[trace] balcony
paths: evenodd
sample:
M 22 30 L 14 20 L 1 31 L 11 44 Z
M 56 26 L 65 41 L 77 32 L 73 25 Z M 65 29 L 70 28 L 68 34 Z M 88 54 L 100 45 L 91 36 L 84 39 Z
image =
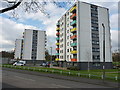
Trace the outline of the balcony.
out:
M 56 43 L 56 45 L 59 45 L 61 43 Z
M 60 35 L 59 31 L 57 34 L 56 32 L 56 36 L 59 36 Z
M 77 46 L 77 43 L 71 43 L 71 47 L 76 46 Z
M 59 26 L 61 24 L 59 22 L 55 25 Z
M 74 12 L 76 10 L 76 6 L 72 7 L 72 9 L 71 7 L 70 12 Z
M 61 39 L 57 37 L 56 40 L 57 40 Z
M 71 22 L 70 25 L 72 26 L 76 24 L 76 20 L 75 20 Z
M 72 58 L 71 61 L 77 61 L 77 59 L 76 58 Z
M 73 39 L 76 39 L 77 37 L 77 35 L 74 35 L 69 38 Z
M 60 48 L 56 48 L 56 50 L 60 50 Z
M 60 29 L 61 28 L 56 28 L 56 31 L 59 31 Z
M 59 55 L 59 53 L 56 53 L 56 55 Z
M 54 59 L 57 61 L 59 61 L 59 58 Z
M 75 13 L 69 17 L 71 18 L 69 19 L 74 19 L 76 17 L 76 13 Z
M 78 29 L 74 28 L 70 30 L 71 32 L 71 33 L 76 31 Z
M 71 54 L 77 54 L 77 52 L 78 51 L 75 50 L 71 51 Z

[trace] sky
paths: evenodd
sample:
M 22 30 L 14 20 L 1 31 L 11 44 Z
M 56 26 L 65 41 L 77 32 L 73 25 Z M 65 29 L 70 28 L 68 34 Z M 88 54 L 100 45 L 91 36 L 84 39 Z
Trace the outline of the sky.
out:
M 45 9 L 48 14 L 49 12 L 50 18 L 44 14 L 40 12 L 34 13 L 26 13 L 21 10 L 24 8 L 18 8 L 23 6 L 22 5 L 17 8 L 16 10 L 18 14 L 16 14 L 16 18 L 17 17 L 20 19 L 10 18 L 12 13 L 10 12 L 12 11 L 7 12 L 3 14 L 0 14 L 0 47 L 0 51 L 9 51 L 14 50 L 15 46 L 15 40 L 21 38 L 22 38 L 22 34 L 25 28 L 26 29 L 35 29 L 42 30 L 46 31 L 47 35 L 47 48 L 49 51 L 51 46 L 52 48 L 53 46 L 53 54 L 55 54 L 55 49 L 54 47 L 57 47 L 55 46 L 56 34 L 56 23 L 59 18 L 69 9 L 72 4 L 74 4 L 75 0 L 70 0 L 72 1 L 71 4 L 65 4 L 61 3 L 60 5 L 64 6 L 62 7 L 58 7 L 58 6 L 54 4 L 49 2 L 48 4 L 44 6 L 44 10 Z M 99 0 L 99 3 L 98 0 L 78 0 L 81 1 L 94 4 L 97 5 L 109 8 L 110 28 L 111 27 L 110 31 L 111 33 L 111 39 L 112 51 L 118 49 L 118 45 L 120 45 L 120 42 L 118 42 L 118 32 L 119 34 L 118 25 L 118 21 L 120 18 L 118 18 L 119 13 L 118 12 L 118 1 L 120 0 Z M 6 5 L 7 4 L 0 1 L 0 8 L 4 8 Z M 57 0 L 55 1 L 62 2 L 66 2 L 66 0 Z M 50 0 L 46 0 L 48 1 Z

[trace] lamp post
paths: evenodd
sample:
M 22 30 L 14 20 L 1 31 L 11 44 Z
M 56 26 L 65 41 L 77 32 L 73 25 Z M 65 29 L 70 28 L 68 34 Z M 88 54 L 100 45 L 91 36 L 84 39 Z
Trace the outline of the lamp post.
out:
M 105 79 L 105 27 L 103 23 L 102 22 L 103 30 L 103 83 Z
M 50 47 L 51 49 L 51 58 L 50 65 L 50 69 L 52 66 L 52 47 Z

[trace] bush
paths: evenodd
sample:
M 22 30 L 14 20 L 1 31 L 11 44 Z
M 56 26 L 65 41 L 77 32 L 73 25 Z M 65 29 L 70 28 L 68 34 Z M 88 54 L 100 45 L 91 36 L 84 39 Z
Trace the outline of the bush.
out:
M 77 67 L 73 66 L 74 67 L 69 67 L 66 69 L 71 70 L 77 70 L 75 71 L 81 70 Z

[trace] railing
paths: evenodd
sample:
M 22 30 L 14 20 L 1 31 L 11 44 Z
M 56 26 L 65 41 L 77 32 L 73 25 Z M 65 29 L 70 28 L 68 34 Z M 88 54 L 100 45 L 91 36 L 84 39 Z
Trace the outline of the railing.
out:
M 56 43 L 56 45 L 59 45 L 61 43 Z
M 57 36 L 61 34 L 60 33 L 56 33 Z
M 59 58 L 54 59 L 57 61 L 59 61 Z
M 61 29 L 60 28 L 56 28 L 57 31 Z
M 55 25 L 59 26 L 61 24 L 59 22 Z
M 56 40 L 59 40 L 61 38 L 56 38 Z
M 77 59 L 76 58 L 72 58 L 71 61 L 77 61 Z
M 56 50 L 60 50 L 60 48 L 56 48 Z
M 76 18 L 76 13 L 74 13 L 74 14 L 70 16 L 70 19 L 74 18 L 75 16 Z
M 56 53 L 56 55 L 59 55 L 59 53 Z
M 77 35 L 74 35 L 69 38 L 73 39 L 77 38 Z
M 74 28 L 69 31 L 73 32 L 77 30 L 78 29 Z
M 77 46 L 77 43 L 71 43 L 71 46 Z
M 77 52 L 78 51 L 75 50 L 71 51 L 71 54 L 77 54 Z
M 20 66 L 6 65 L 0 65 L 0 67 L 12 68 L 17 69 L 26 70 L 33 71 L 44 72 L 53 73 L 57 73 L 65 75 L 77 76 L 80 77 L 93 78 L 99 79 L 103 79 L 103 75 L 99 75 L 89 74 L 91 73 L 87 74 L 86 74 L 78 72 L 72 72 L 68 70 L 69 71 L 58 70 L 52 69 L 54 70 L 40 68 L 36 67 L 38 68 L 34 67 Z M 119 75 L 114 76 L 113 77 L 111 76 L 105 76 L 105 79 L 113 80 L 118 82 L 119 79 L 120 81 L 120 79 Z M 57 61 L 60 59 L 56 58 Z
M 71 26 L 76 24 L 76 20 L 75 20 L 70 23 Z
M 75 6 L 69 10 L 71 11 L 69 12 L 74 12 L 72 11 L 76 10 L 76 6 Z

